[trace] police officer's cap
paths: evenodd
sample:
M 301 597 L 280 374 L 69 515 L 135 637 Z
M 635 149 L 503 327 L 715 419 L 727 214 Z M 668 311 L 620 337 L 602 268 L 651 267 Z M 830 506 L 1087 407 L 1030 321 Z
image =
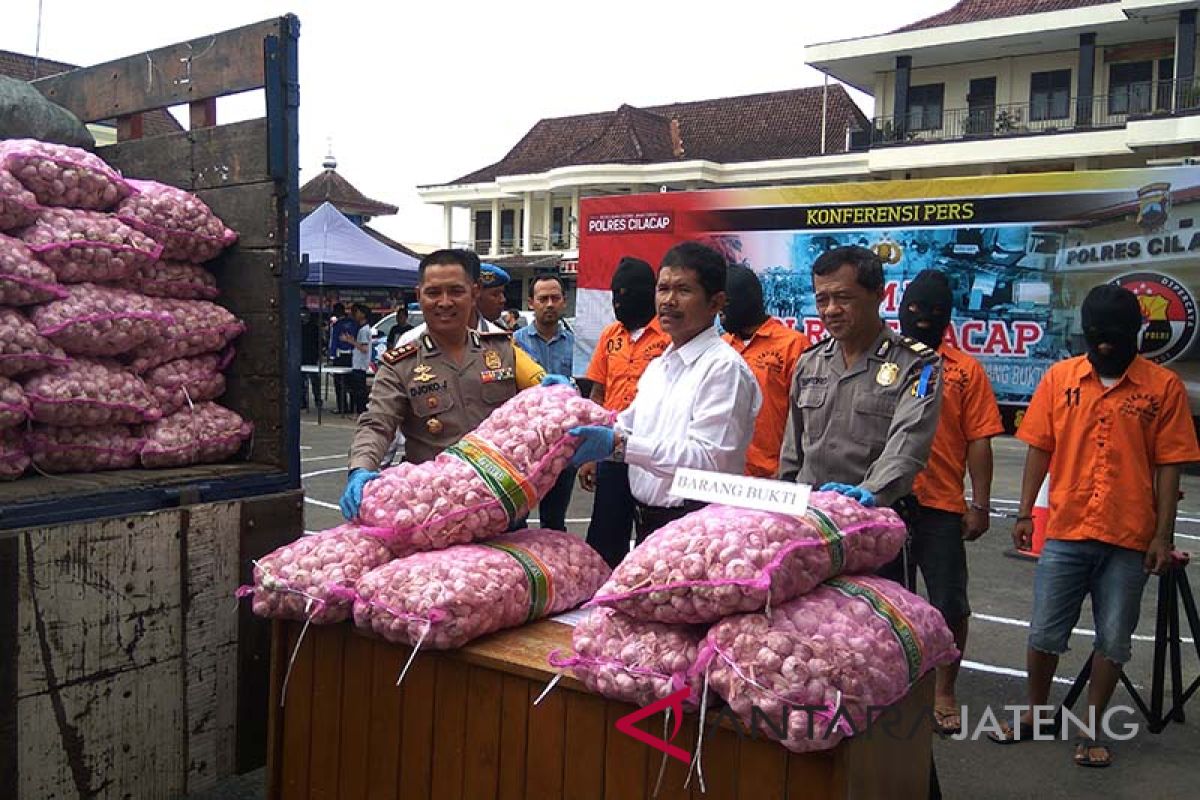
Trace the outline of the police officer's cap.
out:
M 483 288 L 493 288 L 505 286 L 511 279 L 507 272 L 501 268 L 491 263 L 481 263 L 479 282 Z

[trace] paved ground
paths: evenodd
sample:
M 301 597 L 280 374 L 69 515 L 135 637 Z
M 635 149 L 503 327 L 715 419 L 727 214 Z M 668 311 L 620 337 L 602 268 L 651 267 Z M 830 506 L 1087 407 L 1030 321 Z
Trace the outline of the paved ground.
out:
M 1001 747 L 986 741 L 938 741 L 934 749 L 946 798 L 1040 798 L 1185 798 L 1200 795 L 1200 724 L 1200 699 L 1192 705 L 1193 717 L 1184 725 L 1172 724 L 1160 735 L 1149 734 L 1141 717 L 1127 718 L 1143 727 L 1131 741 L 1115 746 L 1116 766 L 1106 770 L 1085 770 L 1071 765 L 1069 742 L 1040 742 Z M 1024 702 L 1025 621 L 1029 616 L 1033 563 L 1004 556 L 1010 545 L 1011 519 L 996 517 L 991 531 L 970 547 L 974 616 L 966 663 L 960 681 L 960 699 L 968 708 L 968 727 L 986 705 L 1001 713 L 1003 704 Z M 353 428 L 352 419 L 326 415 L 319 426 L 313 413 L 304 417 L 302 435 L 302 468 L 307 495 L 305 527 L 312 532 L 341 523 L 336 503 L 345 482 L 345 456 Z M 996 507 L 1015 510 L 1024 446 L 1010 438 L 995 442 L 996 472 L 993 494 Z M 1135 685 L 1150 689 L 1157 582 L 1152 580 L 1147 588 L 1132 661 L 1127 671 Z M 1200 553 L 1200 476 L 1184 477 L 1185 500 L 1181 504 L 1178 547 Z M 1063 664 L 1053 698 L 1060 699 L 1091 647 L 1090 609 L 1086 608 Z M 577 489 L 568 514 L 568 528 L 582 535 L 590 515 L 591 496 Z M 1194 649 L 1184 653 L 1185 679 L 1191 680 L 1200 670 Z M 227 797 L 254 797 L 243 780 Z M 1119 688 L 1114 703 L 1133 705 L 1124 690 Z M 1200 571 L 1193 569 L 1193 581 L 1200 587 Z

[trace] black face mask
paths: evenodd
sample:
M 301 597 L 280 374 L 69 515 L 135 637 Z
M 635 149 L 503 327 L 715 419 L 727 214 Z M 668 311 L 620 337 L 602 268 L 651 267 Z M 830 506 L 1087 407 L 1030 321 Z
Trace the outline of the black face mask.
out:
M 916 340 L 935 350 L 941 345 L 947 328 L 950 324 L 953 299 L 949 284 L 944 274 L 934 270 L 923 270 L 907 286 L 901 300 L 899 312 L 901 331 L 904 335 Z
M 726 285 L 727 299 L 722 315 L 722 326 L 725 330 L 738 334 L 751 331 L 767 319 L 764 304 L 761 284 L 752 269 L 739 265 L 731 265 L 727 271 Z
M 631 331 L 644 327 L 655 315 L 655 276 L 649 264 L 641 259 L 626 257 L 620 261 L 611 281 L 612 305 L 616 319 Z
M 1138 354 L 1138 336 L 1142 323 L 1142 316 L 1140 306 L 1135 296 L 1127 290 L 1110 284 L 1105 284 L 1092 289 L 1085 299 L 1081 309 L 1081 320 L 1087 348 L 1087 357 L 1099 376 L 1110 378 L 1120 378 Z M 1106 354 L 1099 350 L 1100 344 L 1107 344 L 1112 349 Z

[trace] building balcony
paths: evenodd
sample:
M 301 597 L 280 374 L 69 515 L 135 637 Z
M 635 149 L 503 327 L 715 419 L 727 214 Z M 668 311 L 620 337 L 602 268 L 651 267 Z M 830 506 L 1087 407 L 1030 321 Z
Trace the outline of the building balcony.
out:
M 1121 91 L 1089 98 L 1051 97 L 1043 101 L 976 106 L 971 108 L 914 110 L 907 115 L 874 117 L 871 131 L 859 131 L 852 134 L 852 149 L 860 151 L 877 147 L 926 144 L 1120 128 L 1141 120 L 1163 119 L 1200 114 L 1200 81 L 1174 82 L 1161 81 L 1156 83 L 1132 84 Z

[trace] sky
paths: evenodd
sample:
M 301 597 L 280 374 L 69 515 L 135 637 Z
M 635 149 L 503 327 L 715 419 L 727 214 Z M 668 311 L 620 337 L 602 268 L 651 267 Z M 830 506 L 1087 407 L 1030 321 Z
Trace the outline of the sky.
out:
M 78 0 L 4 0 L 4 24 L 0 26 L 0 49 L 34 54 L 41 6 L 40 55 L 86 66 L 292 12 L 300 18 L 300 183 L 316 175 L 331 141 L 339 172 L 370 197 L 397 205 L 400 214 L 374 220 L 379 230 L 402 241 L 441 244 L 442 209 L 421 202 L 415 186 L 444 183 L 499 160 L 539 119 L 615 109 L 623 103 L 640 106 L 821 85 L 824 76 L 803 64 L 803 45 L 881 33 L 948 8 L 955 0 L 844 0 L 837 2 L 742 0 L 732 3 L 607 0 L 600 2 L 421 0 L 364 3 L 357 0 L 206 0 L 197 4 L 143 0 L 102 3 Z M 262 115 L 261 97 L 241 97 L 218 104 L 218 122 Z M 855 95 L 869 114 L 871 98 Z M 457 223 L 456 238 L 466 238 L 465 224 Z

